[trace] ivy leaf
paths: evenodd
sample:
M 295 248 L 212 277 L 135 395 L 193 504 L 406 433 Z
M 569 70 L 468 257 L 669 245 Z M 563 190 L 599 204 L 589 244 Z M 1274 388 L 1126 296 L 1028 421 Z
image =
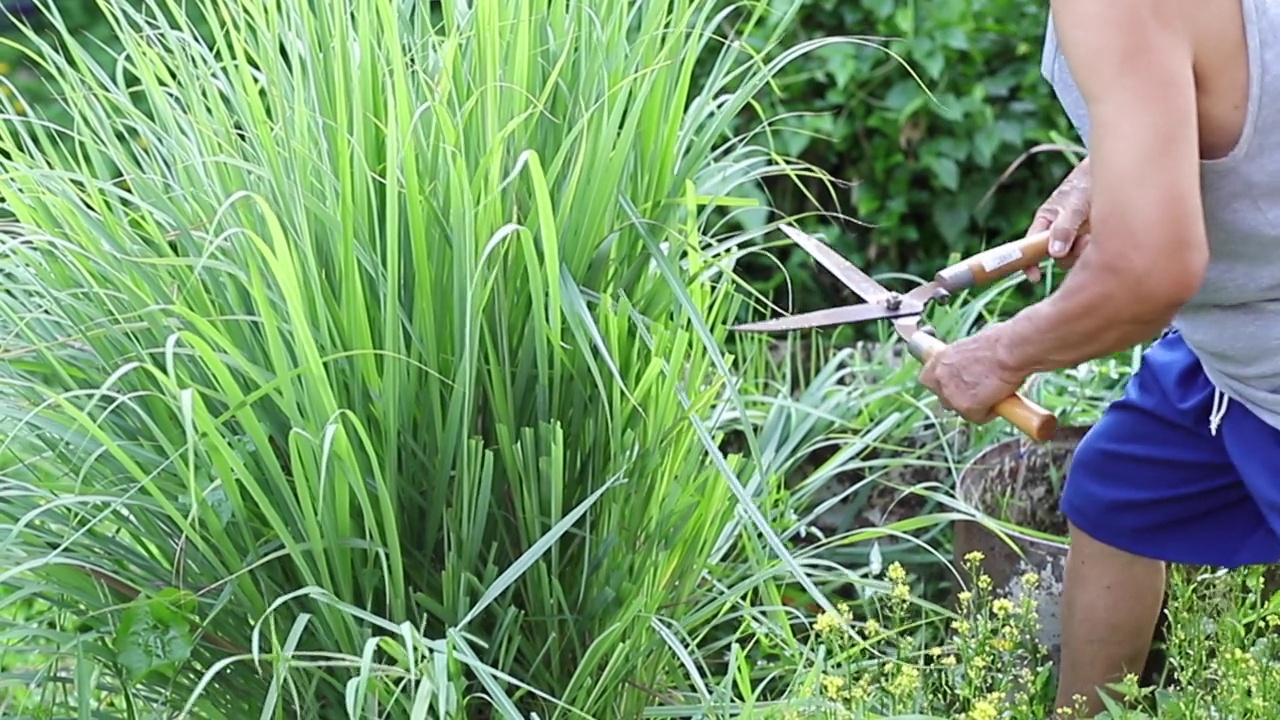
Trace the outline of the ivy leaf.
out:
M 953 26 L 948 26 L 937 29 L 938 37 L 937 35 L 938 42 L 950 49 L 964 52 L 969 51 L 971 47 L 968 34 L 961 27 Z
M 940 202 L 935 205 L 931 214 L 936 230 L 950 247 L 962 247 L 964 234 L 968 229 L 968 225 L 971 215 L 968 210 L 954 202 Z
M 912 103 L 924 97 L 920 88 L 913 78 L 907 77 L 894 84 L 885 96 L 883 101 L 886 109 L 902 113 Z
M 972 136 L 974 158 L 981 167 L 989 167 L 1002 143 L 1002 138 L 998 130 L 988 125 L 976 131 Z
M 924 160 L 934 177 L 943 188 L 949 191 L 954 191 L 958 189 L 960 172 L 958 164 L 953 158 L 942 155 L 933 155 Z
M 884 19 L 893 14 L 896 6 L 896 0 L 865 0 L 864 6 L 874 14 L 879 19 Z
M 159 597 L 140 599 L 125 609 L 115 634 L 113 645 L 117 660 L 132 681 L 139 681 L 155 672 L 170 673 L 188 659 L 194 647 L 192 630 L 186 615 L 163 599 Z

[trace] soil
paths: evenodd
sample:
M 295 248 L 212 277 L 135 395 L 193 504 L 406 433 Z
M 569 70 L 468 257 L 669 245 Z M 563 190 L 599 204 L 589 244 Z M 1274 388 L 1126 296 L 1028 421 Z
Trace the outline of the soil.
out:
M 1035 443 L 1030 442 L 1010 443 L 990 452 L 985 458 L 979 458 L 970 469 L 961 488 L 961 499 L 988 516 L 1032 530 L 1063 537 L 1067 534 L 1067 521 L 1058 508 L 1058 502 L 1078 437 L 1084 433 L 1082 429 L 1069 428 L 1062 431 L 1065 442 Z

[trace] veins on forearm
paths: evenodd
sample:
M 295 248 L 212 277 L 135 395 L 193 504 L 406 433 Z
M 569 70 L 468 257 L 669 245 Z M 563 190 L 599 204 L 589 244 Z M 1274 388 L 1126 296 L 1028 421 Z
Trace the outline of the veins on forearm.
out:
M 1091 267 L 1083 262 L 1053 296 L 1022 311 L 1009 320 L 994 327 L 997 337 L 1001 362 L 1014 372 L 1029 374 L 1063 369 L 1134 346 L 1155 337 L 1171 322 L 1179 305 L 1163 295 L 1129 291 L 1133 284 L 1127 274 L 1109 271 L 1099 266 Z

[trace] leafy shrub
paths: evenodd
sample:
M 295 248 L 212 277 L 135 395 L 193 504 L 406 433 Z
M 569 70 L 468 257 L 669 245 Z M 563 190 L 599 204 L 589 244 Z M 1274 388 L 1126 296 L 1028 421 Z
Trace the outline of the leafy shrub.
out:
M 728 274 L 741 237 L 708 237 L 714 180 L 750 181 L 771 167 L 724 131 L 779 65 L 746 65 L 728 47 L 701 95 L 691 95 L 693 60 L 721 21 L 710 1 L 496 0 L 441 4 L 438 24 L 415 2 L 316 3 L 305 0 L 198 4 L 217 31 L 206 45 L 180 15 L 148 2 L 145 15 L 103 0 L 123 54 L 114 73 L 65 28 L 52 44 L 33 32 L 23 42 L 62 103 L 64 122 L 0 124 L 0 197 L 15 220 L 4 227 L 0 409 L 5 603 L 41 598 L 45 633 L 23 639 L 42 661 L 27 709 L 75 706 L 144 717 L 189 708 L 200 717 L 394 717 L 506 715 L 633 717 L 693 669 L 682 646 L 702 643 L 730 600 L 703 583 L 705 571 L 745 540 L 754 560 L 796 571 L 755 501 L 773 477 L 736 478 L 741 461 L 721 458 L 714 413 L 751 389 L 760 352 L 735 362 L 717 350 L 738 301 Z M 748 575 L 738 595 L 771 579 Z
M 1071 166 L 1060 153 L 1037 154 L 1014 172 L 986 203 L 982 202 L 1008 168 L 1032 147 L 1073 136 L 1038 67 L 1048 5 L 1014 0 L 861 0 L 788 0 L 775 6 L 795 6 L 796 22 L 781 27 L 767 16 L 741 41 L 761 45 L 781 32 L 786 40 L 841 35 L 862 36 L 865 42 L 828 45 L 792 63 L 759 100 L 759 110 L 740 117 L 741 128 L 754 127 L 763 117 L 771 121 L 767 143 L 783 156 L 797 158 L 825 172 L 802 183 L 766 180 L 755 190 L 783 215 L 822 214 L 804 222 L 806 229 L 824 233 L 840 252 L 871 272 L 902 272 L 929 277 L 954 254 L 965 254 L 1021 236 L 1037 206 Z M 791 276 L 792 288 L 774 263 L 760 259 L 749 266 L 753 284 L 783 305 L 806 309 L 830 305 L 843 288 L 813 267 L 804 253 L 781 249 L 777 254 Z M 764 213 L 740 214 L 743 223 L 763 222 Z

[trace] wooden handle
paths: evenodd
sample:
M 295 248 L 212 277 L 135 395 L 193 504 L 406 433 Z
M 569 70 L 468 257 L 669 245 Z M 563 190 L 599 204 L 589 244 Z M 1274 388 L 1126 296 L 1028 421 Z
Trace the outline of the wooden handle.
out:
M 988 283 L 1011 274 L 1034 266 L 1048 258 L 1049 230 L 1015 241 L 994 247 L 959 262 L 938 272 L 935 276 L 935 281 L 947 290 L 953 292 Z
M 994 411 L 1033 440 L 1042 443 L 1054 439 L 1058 430 L 1058 422 L 1056 417 L 1046 409 L 1028 400 L 1020 394 L 1015 393 L 996 405 Z
M 1058 422 L 1056 417 L 1046 409 L 1028 400 L 1020 394 L 1015 393 L 997 404 L 993 409 L 996 414 L 1009 422 L 1033 440 L 1037 442 L 1046 442 L 1055 437 L 1058 429 Z M 925 362 L 936 353 L 946 347 L 945 342 L 922 331 L 917 331 L 907 341 L 908 351 L 918 360 Z

